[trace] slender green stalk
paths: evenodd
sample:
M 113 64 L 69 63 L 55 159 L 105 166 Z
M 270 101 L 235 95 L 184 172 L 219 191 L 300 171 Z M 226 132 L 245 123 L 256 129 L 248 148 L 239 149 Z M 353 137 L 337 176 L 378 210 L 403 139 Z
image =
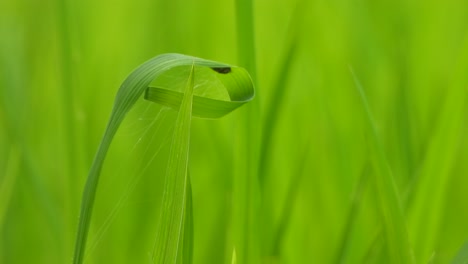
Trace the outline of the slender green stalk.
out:
M 252 78 L 254 79 L 254 83 L 256 83 L 257 74 L 255 40 L 254 25 L 253 0 L 236 0 L 236 12 L 237 34 L 237 38 L 239 58 L 240 64 L 244 66 L 251 74 Z
M 74 87 L 76 87 L 76 83 L 73 79 L 74 68 L 74 64 L 72 60 L 72 44 L 71 35 L 74 31 L 71 28 L 71 21 L 70 17 L 72 13 L 69 6 L 71 2 L 67 0 L 57 0 L 57 10 L 59 35 L 61 83 L 62 88 L 58 90 L 61 98 L 61 121 L 64 129 L 63 140 L 61 145 L 63 149 L 61 168 L 63 174 L 61 178 L 63 182 L 63 196 L 67 197 L 65 200 L 64 214 L 66 219 L 65 224 L 67 230 L 72 230 L 74 218 L 72 212 L 73 208 L 77 201 L 76 197 L 73 196 L 75 189 L 73 185 L 77 178 L 75 174 L 77 170 L 76 165 L 77 164 L 76 145 L 77 138 L 76 137 L 74 106 Z M 70 242 L 73 236 L 70 232 L 62 232 L 65 241 Z M 70 248 L 71 243 L 68 243 L 64 248 L 67 256 L 71 253 Z
M 253 263 L 258 262 L 259 252 L 259 244 L 256 214 L 258 211 L 260 199 L 258 189 L 257 161 L 258 159 L 258 144 L 260 132 L 257 125 L 260 119 L 260 107 L 258 98 L 254 103 L 247 107 L 242 117 L 244 125 L 239 128 L 239 140 L 236 152 L 236 164 L 237 170 L 234 176 L 234 200 L 236 204 L 233 215 L 235 215 L 237 220 L 235 224 L 236 228 L 235 237 L 236 258 L 242 263 Z M 257 78 L 256 51 L 255 42 L 253 4 L 253 0 L 235 0 L 236 11 L 237 41 L 239 63 L 243 66 L 250 72 L 255 84 L 257 84 Z
M 176 263 L 179 257 L 180 248 L 182 248 L 184 215 L 185 214 L 188 176 L 187 171 L 189 153 L 190 129 L 192 114 L 193 93 L 194 79 L 194 67 L 193 64 L 190 73 L 178 114 L 175 124 L 167 168 L 164 191 L 162 201 L 162 211 L 159 223 L 158 235 L 153 253 L 153 260 L 156 263 Z
M 185 209 L 184 220 L 183 241 L 183 245 L 180 251 L 179 256 L 179 263 L 186 264 L 191 264 L 193 260 L 194 235 L 193 209 L 192 194 L 191 180 L 190 173 L 188 173 L 187 180 L 186 196 Z

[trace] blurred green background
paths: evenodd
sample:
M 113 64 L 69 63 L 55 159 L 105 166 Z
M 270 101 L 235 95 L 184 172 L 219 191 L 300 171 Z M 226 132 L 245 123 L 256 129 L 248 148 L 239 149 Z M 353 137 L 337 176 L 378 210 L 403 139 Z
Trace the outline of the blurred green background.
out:
M 468 6 L 467 0 L 381 0 L 237 1 L 82 0 L 0 0 L 0 263 L 71 263 L 81 196 L 88 171 L 107 122 L 118 87 L 128 74 L 141 63 L 161 53 L 176 52 L 247 67 L 256 83 L 256 97 L 254 101 L 221 120 L 193 119 L 189 167 L 193 188 L 195 234 L 194 263 L 278 263 L 394 263 L 393 248 L 406 243 L 394 239 L 393 227 L 405 230 L 399 238 L 408 239 L 407 251 L 413 252 L 415 263 L 449 263 L 468 238 L 468 125 L 466 99 L 468 84 Z M 142 99 L 127 117 L 113 144 L 105 164 L 97 195 L 89 238 L 86 263 L 148 263 L 155 238 L 165 167 L 175 113 Z M 390 176 L 395 181 L 397 203 L 384 203 L 386 194 L 376 182 Z M 351 70 L 362 83 L 372 116 L 369 120 Z M 387 222 L 385 212 L 396 212 L 385 206 L 397 206 L 404 218 L 401 222 Z M 253 41 L 248 31 L 253 29 Z

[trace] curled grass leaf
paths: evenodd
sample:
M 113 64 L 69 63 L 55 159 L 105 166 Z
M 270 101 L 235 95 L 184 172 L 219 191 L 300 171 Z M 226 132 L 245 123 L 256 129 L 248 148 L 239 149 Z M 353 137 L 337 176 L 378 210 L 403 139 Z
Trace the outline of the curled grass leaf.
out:
M 245 69 L 237 67 L 212 67 L 214 73 L 229 95 L 229 100 L 223 100 L 195 95 L 193 97 L 193 102 L 192 115 L 201 118 L 219 118 L 231 112 L 252 99 L 253 95 L 253 87 L 250 77 Z M 173 109 L 178 110 L 181 104 L 184 94 L 183 92 L 168 89 L 160 87 L 149 87 L 145 93 L 145 99 L 164 105 Z
M 82 198 L 80 216 L 76 240 L 73 263 L 77 264 L 81 264 L 83 260 L 95 198 L 101 170 L 108 150 L 111 144 L 112 140 L 125 116 L 153 81 L 171 69 L 181 66 L 202 67 L 208 67 L 214 69 L 214 73 L 234 76 L 225 79 L 225 88 L 228 89 L 232 100 L 242 100 L 244 103 L 252 99 L 254 95 L 253 85 L 247 72 L 239 68 L 226 64 L 180 54 L 162 54 L 144 63 L 134 70 L 125 80 L 121 86 L 116 96 L 113 109 L 104 134 L 92 164 L 85 186 Z M 170 103 L 165 100 L 160 99 L 156 96 L 151 96 L 154 100 L 165 105 L 174 105 L 173 102 Z M 227 68 L 231 68 L 231 72 L 228 72 Z M 219 111 L 216 108 L 213 112 Z

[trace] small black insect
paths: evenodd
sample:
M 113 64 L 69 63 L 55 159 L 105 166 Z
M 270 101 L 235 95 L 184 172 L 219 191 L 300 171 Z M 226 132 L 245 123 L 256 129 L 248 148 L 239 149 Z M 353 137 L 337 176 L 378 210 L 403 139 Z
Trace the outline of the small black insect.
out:
M 229 67 L 212 67 L 213 70 L 221 74 L 226 74 L 231 72 L 231 68 Z

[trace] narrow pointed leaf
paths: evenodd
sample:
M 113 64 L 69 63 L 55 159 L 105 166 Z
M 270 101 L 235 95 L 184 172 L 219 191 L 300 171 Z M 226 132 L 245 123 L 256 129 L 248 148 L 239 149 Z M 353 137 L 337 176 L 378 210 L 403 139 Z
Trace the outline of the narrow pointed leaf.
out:
M 183 228 L 187 189 L 187 171 L 189 147 L 190 135 L 190 129 L 192 109 L 192 102 L 194 79 L 193 65 L 177 117 L 171 147 L 166 174 L 165 184 L 162 202 L 162 212 L 159 224 L 158 237 L 156 238 L 155 257 L 155 263 L 177 263 L 179 250 L 182 251 L 183 243 Z
M 194 234 L 193 225 L 193 215 L 192 198 L 192 194 L 190 174 L 188 174 L 187 181 L 186 196 L 184 217 L 183 232 L 183 243 L 182 248 L 179 249 L 178 258 L 178 263 L 183 264 L 191 264 L 193 256 L 193 243 L 194 243 L 193 239 Z

